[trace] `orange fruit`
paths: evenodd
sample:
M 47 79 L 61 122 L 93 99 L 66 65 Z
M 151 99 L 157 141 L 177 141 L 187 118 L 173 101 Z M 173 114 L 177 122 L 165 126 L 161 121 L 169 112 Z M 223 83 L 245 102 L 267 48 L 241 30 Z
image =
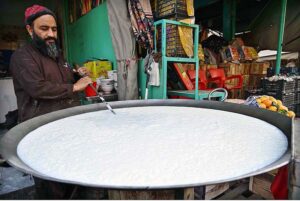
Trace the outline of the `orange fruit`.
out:
M 288 111 L 288 108 L 286 106 L 280 105 L 278 110 L 283 110 Z
M 277 112 L 275 111 L 277 111 L 277 107 L 273 106 L 271 106 L 267 109 L 273 111 Z
M 277 100 L 277 103 L 279 106 L 282 105 L 282 101 L 281 100 Z
M 272 101 L 268 99 L 265 100 L 261 102 L 266 105 L 267 108 L 271 106 L 272 106 Z
M 260 97 L 261 102 L 263 102 L 268 99 L 266 96 L 261 96 L 263 97 Z
M 260 103 L 259 106 L 261 108 L 262 108 L 266 109 L 266 105 L 264 103 Z
M 269 100 L 271 100 L 273 105 L 277 105 L 278 104 L 276 99 L 274 97 L 270 96 Z
M 288 111 L 287 113 L 287 117 L 288 116 L 292 118 L 296 117 L 295 116 L 295 113 L 292 111 Z
M 261 99 L 259 98 L 257 99 L 256 100 L 257 103 L 261 103 Z

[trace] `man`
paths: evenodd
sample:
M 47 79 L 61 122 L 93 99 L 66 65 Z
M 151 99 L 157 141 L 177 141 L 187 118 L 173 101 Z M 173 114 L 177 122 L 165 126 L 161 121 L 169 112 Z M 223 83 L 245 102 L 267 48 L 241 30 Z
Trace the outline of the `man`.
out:
M 56 18 L 53 12 L 43 6 L 35 5 L 34 6 L 27 8 L 25 12 L 25 22 L 27 30 L 32 39 L 30 43 L 15 51 L 10 62 L 10 68 L 13 78 L 19 113 L 19 123 L 29 119 L 46 113 L 79 105 L 79 99 L 76 93 L 83 90 L 92 82 L 88 76 L 80 79 L 75 83 L 72 69 L 64 61 L 60 52 L 58 43 Z M 79 70 L 84 71 L 84 69 Z
M 57 29 L 56 18 L 53 12 L 43 6 L 35 5 L 26 9 L 25 14 L 25 20 L 26 28 L 31 38 L 31 42 L 17 50 L 12 56 L 10 64 L 10 69 L 12 73 L 17 100 L 19 115 L 19 123 L 46 113 L 79 105 L 79 99 L 76 92 L 84 90 L 88 84 L 92 83 L 91 78 L 87 77 L 82 78 L 75 82 L 72 69 L 63 60 L 59 47 L 57 36 Z M 36 194 L 38 199 L 67 199 L 78 193 L 78 187 L 74 185 L 58 183 L 59 182 L 45 181 L 34 177 L 36 188 Z M 87 69 L 80 68 L 81 73 L 85 73 Z

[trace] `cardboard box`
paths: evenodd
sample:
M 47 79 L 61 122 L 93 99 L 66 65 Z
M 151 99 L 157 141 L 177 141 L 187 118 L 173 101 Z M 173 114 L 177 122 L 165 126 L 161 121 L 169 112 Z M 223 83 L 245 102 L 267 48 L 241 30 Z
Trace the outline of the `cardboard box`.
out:
M 278 169 L 271 171 L 263 174 L 252 177 L 250 177 L 249 188 L 249 190 L 258 195 L 266 199 L 274 199 L 274 198 L 270 189 L 270 188 Z
M 223 63 L 219 64 L 219 67 L 224 68 L 225 74 L 226 76 L 235 75 L 240 75 L 241 73 L 240 65 L 239 64 L 228 62 L 230 63 Z
M 236 89 L 228 91 L 229 92 L 228 97 L 228 99 L 240 99 L 244 98 L 242 96 L 242 89 Z M 236 85 L 225 85 L 229 88 L 230 88 Z
M 265 75 L 250 75 L 249 78 L 248 87 L 252 89 L 254 88 L 258 88 L 261 87 L 261 79 L 265 77 Z
M 214 64 L 200 64 L 199 67 L 199 69 L 207 71 L 211 68 L 218 68 L 218 66 Z
M 240 63 L 241 74 L 244 75 L 249 75 L 250 73 L 251 63 Z
M 247 87 L 249 84 L 249 77 L 251 76 L 247 75 L 242 75 L 243 79 L 243 87 Z
M 267 74 L 267 70 L 270 66 L 270 63 L 268 62 L 254 62 L 251 64 L 250 73 L 251 75 L 258 74 L 262 75 L 266 75 Z
M 226 80 L 225 83 L 226 87 L 227 85 L 234 86 L 238 85 L 238 83 L 239 79 L 229 79 L 231 80 Z
M 222 183 L 214 185 L 207 185 L 205 190 L 206 190 L 205 195 L 205 200 L 210 200 L 218 196 L 223 193 L 227 190 L 228 190 L 230 186 L 229 187 L 229 182 L 225 182 L 227 183 Z

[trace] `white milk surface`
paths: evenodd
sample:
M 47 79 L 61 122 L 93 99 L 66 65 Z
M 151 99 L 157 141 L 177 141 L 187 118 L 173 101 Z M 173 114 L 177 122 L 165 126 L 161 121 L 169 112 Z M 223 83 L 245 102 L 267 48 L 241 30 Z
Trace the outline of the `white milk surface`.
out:
M 17 147 L 17 152 L 20 158 L 29 166 L 40 173 L 56 179 L 101 186 L 130 187 L 158 187 L 184 185 L 212 182 L 236 177 L 253 172 L 270 164 L 280 158 L 287 151 L 288 142 L 284 134 L 277 128 L 261 120 L 243 115 L 229 112 L 208 109 L 181 107 L 144 107 L 115 109 L 117 115 L 112 115 L 110 111 L 99 111 L 73 116 L 52 122 L 38 128 L 24 137 Z

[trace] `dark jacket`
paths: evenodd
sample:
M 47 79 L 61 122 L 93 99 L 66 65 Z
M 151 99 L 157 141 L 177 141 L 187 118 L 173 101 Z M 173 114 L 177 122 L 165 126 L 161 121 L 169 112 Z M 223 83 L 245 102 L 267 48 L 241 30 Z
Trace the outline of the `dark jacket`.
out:
M 13 78 L 15 92 L 17 97 L 17 101 L 19 113 L 19 123 L 29 119 L 46 113 L 79 105 L 79 99 L 76 93 L 73 93 L 73 87 L 74 79 L 72 69 L 66 66 L 64 61 L 61 56 L 57 62 L 50 58 L 41 54 L 33 45 L 29 43 L 14 52 L 11 59 L 10 68 Z

